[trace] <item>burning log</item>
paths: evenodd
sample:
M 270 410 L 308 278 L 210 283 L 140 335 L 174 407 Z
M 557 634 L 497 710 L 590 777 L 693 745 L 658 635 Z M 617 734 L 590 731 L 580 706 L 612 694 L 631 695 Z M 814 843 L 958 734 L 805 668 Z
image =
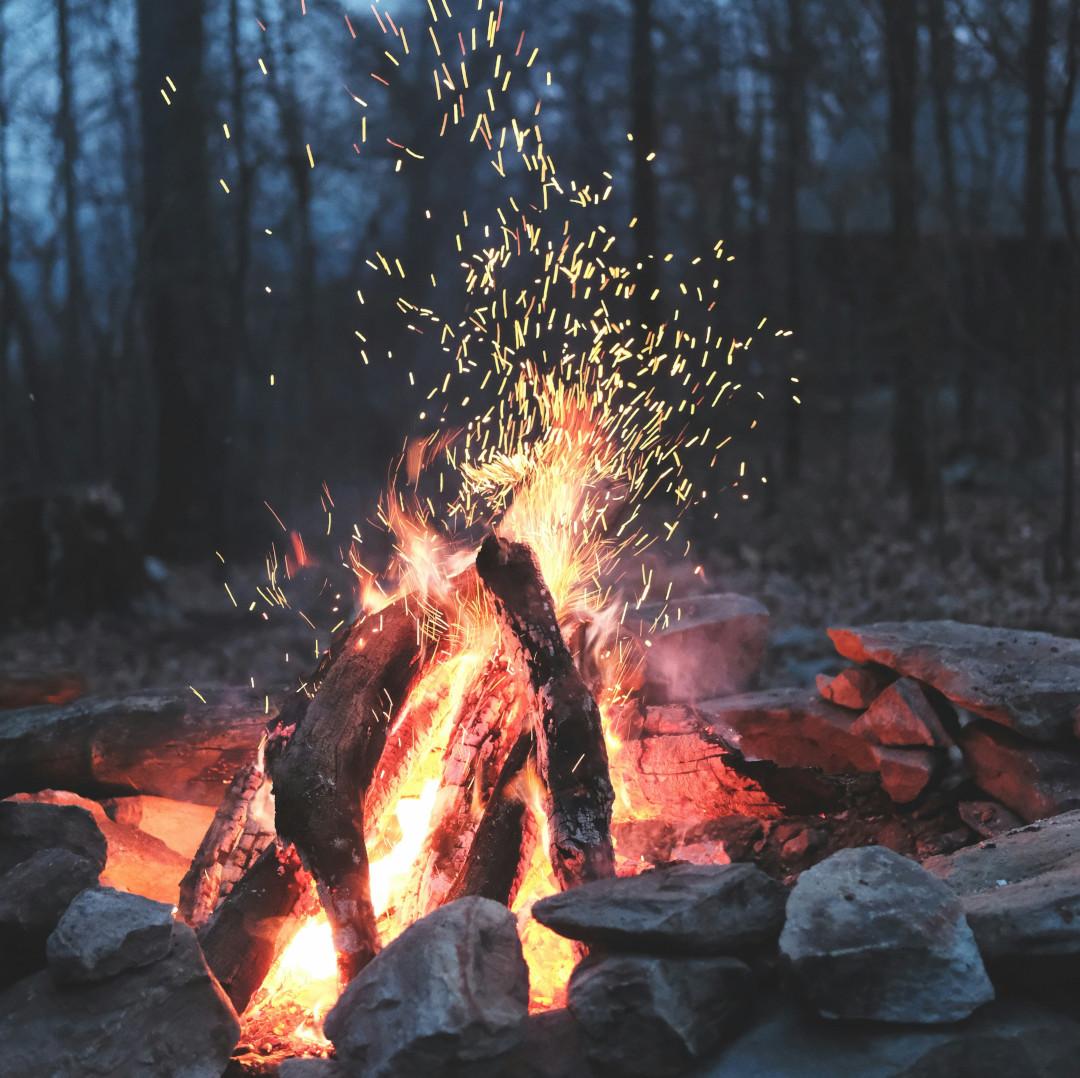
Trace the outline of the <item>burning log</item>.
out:
M 537 752 L 540 774 L 545 787 L 550 836 L 550 856 L 555 873 L 564 890 L 587 881 L 614 875 L 614 858 L 610 832 L 613 795 L 599 707 L 582 679 L 560 631 L 551 595 L 543 581 L 535 558 L 528 546 L 490 536 L 483 544 L 475 562 L 481 579 L 492 594 L 509 643 L 520 652 L 535 703 Z
M 467 860 L 479 825 L 478 810 L 487 806 L 514 741 L 520 718 L 518 681 L 512 674 L 504 657 L 488 660 L 460 702 L 443 762 L 440 784 L 432 814 L 434 820 L 410 882 L 404 919 L 413 922 L 446 902 Z
M 323 675 L 318 691 L 310 700 L 299 694 L 284 707 L 267 748 L 268 765 L 274 787 L 278 837 L 293 843 L 317 883 L 324 908 L 332 924 L 342 977 L 349 981 L 378 951 L 376 923 L 371 901 L 368 861 L 364 832 L 364 800 L 387 739 L 387 731 L 419 673 L 424 645 L 416 619 L 404 599 L 357 623 L 344 633 L 317 673 Z
M 274 843 L 267 848 L 247 871 L 199 934 L 200 942 L 208 964 L 238 1012 L 243 1011 L 299 925 L 300 906 L 310 891 L 310 881 L 294 849 Z
M 527 860 L 523 855 L 527 823 L 527 808 L 521 791 L 515 788 L 520 782 L 535 745 L 534 734 L 524 732 L 518 738 L 506 759 L 478 826 L 463 867 L 444 901 L 449 902 L 468 895 L 488 898 L 510 906 Z

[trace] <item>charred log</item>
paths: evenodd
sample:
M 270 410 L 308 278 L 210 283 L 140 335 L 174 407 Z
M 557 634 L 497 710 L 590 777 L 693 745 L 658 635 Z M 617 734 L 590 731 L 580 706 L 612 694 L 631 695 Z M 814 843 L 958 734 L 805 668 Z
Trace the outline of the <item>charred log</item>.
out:
M 464 896 L 484 897 L 509 905 L 522 870 L 527 808 L 520 785 L 528 760 L 535 747 L 535 738 L 530 732 L 519 736 L 505 761 L 495 787 L 483 813 L 463 867 L 445 899 L 451 901 Z
M 334 651 L 318 672 L 322 681 L 312 699 L 295 696 L 283 710 L 268 746 L 268 768 L 273 780 L 278 837 L 293 843 L 317 883 L 321 900 L 331 923 L 343 979 L 350 980 L 375 954 L 379 945 L 371 900 L 367 852 L 364 834 L 364 799 L 386 742 L 387 730 L 419 674 L 424 646 L 414 612 L 401 600 L 355 624 L 336 643 Z
M 543 581 L 535 557 L 527 546 L 490 536 L 482 545 L 476 561 L 479 576 L 492 594 L 509 645 L 520 653 L 534 700 L 539 771 L 546 790 L 551 862 L 561 885 L 566 889 L 590 880 L 614 875 L 614 859 L 610 831 L 613 795 L 599 707 L 579 673 L 559 627 L 551 594 Z
M 207 692 L 205 703 L 186 690 L 173 692 L 144 692 L 121 698 L 87 698 L 59 707 L 34 707 L 0 713 L 0 796 L 46 789 L 62 789 L 93 797 L 142 793 L 217 807 L 227 783 L 254 757 L 267 720 L 265 696 L 244 690 Z
M 274 843 L 264 851 L 231 892 L 199 934 L 200 942 L 208 964 L 238 1012 L 243 1011 L 297 928 L 305 899 L 310 893 L 310 877 L 305 873 L 295 850 Z

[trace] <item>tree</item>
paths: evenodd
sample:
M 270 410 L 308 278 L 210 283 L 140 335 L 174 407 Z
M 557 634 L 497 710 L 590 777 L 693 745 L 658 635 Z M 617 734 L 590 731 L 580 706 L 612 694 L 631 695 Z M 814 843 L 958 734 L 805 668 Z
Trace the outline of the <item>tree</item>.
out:
M 211 283 L 213 252 L 208 203 L 208 176 L 205 142 L 206 127 L 201 93 L 203 48 L 203 0 L 180 5 L 140 0 L 137 8 L 139 41 L 138 76 L 142 138 L 145 320 L 156 380 L 157 446 L 155 497 L 149 521 L 149 539 L 155 550 L 177 556 L 197 552 L 196 542 L 218 534 L 223 511 L 224 441 L 214 384 L 221 378 L 215 367 L 220 358 Z
M 636 218 L 636 257 L 641 266 L 638 276 L 637 301 L 640 321 L 646 324 L 653 323 L 651 298 L 659 283 L 657 252 L 658 222 L 658 194 L 655 174 L 649 157 L 656 151 L 657 130 L 655 110 L 656 92 L 656 67 L 652 41 L 653 19 L 652 0 L 632 0 L 631 92 L 630 97 L 634 140 L 632 186 L 633 213 Z

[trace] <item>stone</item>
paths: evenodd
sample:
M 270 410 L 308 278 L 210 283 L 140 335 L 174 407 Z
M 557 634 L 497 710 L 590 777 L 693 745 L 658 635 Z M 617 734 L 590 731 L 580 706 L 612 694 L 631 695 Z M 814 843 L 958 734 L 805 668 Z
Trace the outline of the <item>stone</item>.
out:
M 323 1024 L 343 1066 L 362 1071 L 366 1078 L 427 1078 L 503 1075 L 507 1059 L 519 1046 L 528 1009 L 528 975 L 513 915 L 504 905 L 482 898 L 468 897 L 447 904 L 410 926 L 353 979 Z
M 853 730 L 856 719 L 849 711 L 824 701 L 813 689 L 776 689 L 705 701 L 695 707 L 705 735 L 739 753 L 747 760 L 764 760 L 786 768 L 816 768 L 830 774 L 877 771 L 877 765 L 870 745 Z
M 879 745 L 903 747 L 949 747 L 952 743 L 921 684 L 911 678 L 901 678 L 885 689 L 855 723 L 852 731 Z
M 924 864 L 925 869 L 946 882 L 959 896 L 985 961 L 991 966 L 992 972 L 1026 973 L 1025 979 L 1043 983 L 1064 980 L 1080 983 L 1080 811 L 1073 811 L 999 836 L 948 855 L 930 858 Z
M 898 804 L 907 804 L 917 799 L 929 784 L 938 762 L 938 755 L 930 750 L 914 748 L 898 748 L 874 745 L 873 750 L 881 775 L 882 786 L 891 799 Z
M 50 849 L 65 849 L 93 863 L 99 872 L 105 867 L 107 850 L 106 842 L 90 813 L 80 807 L 61 805 L 31 804 L 0 801 L 0 874 L 41 850 Z
M 906 858 L 879 845 L 839 851 L 802 874 L 789 897 L 786 922 L 780 938 L 780 950 L 803 994 L 823 1017 L 924 1024 L 959 1021 L 993 998 L 993 989 L 957 896 L 943 883 Z
M 100 881 L 108 886 L 172 904 L 177 903 L 180 881 L 191 866 L 192 855 L 185 856 L 137 826 L 112 819 L 100 803 L 66 791 L 45 790 L 30 794 L 15 794 L 10 800 L 17 803 L 30 802 L 57 805 L 74 805 L 89 812 L 105 840 L 107 847 L 106 861 Z M 192 805 L 199 811 L 206 811 L 204 807 Z
M 627 615 L 626 626 L 639 633 L 644 644 L 644 673 L 646 698 L 648 703 L 687 702 L 746 691 L 755 685 L 764 657 L 768 637 L 769 617 L 767 609 L 756 600 L 735 594 L 716 594 L 645 605 Z
M 949 621 L 887 622 L 865 626 L 832 628 L 828 631 L 840 655 L 857 662 L 875 662 L 931 685 L 957 705 L 1011 729 L 1032 740 L 1047 742 L 1071 737 L 1080 718 L 1080 642 L 1043 633 L 985 627 Z
M 957 803 L 957 811 L 962 821 L 982 838 L 989 838 L 1021 826 L 1023 822 L 1019 817 L 999 803 L 992 801 L 966 801 Z
M 276 1078 L 350 1078 L 350 1072 L 338 1064 L 335 1060 L 316 1057 L 298 1057 L 284 1060 L 279 1065 L 276 1072 Z
M 823 699 L 842 707 L 853 710 L 862 711 L 869 707 L 877 697 L 897 677 L 893 672 L 879 666 L 859 666 L 846 668 L 832 677 L 825 674 L 818 674 L 815 679 L 817 688 Z
M 1080 752 L 1031 744 L 1003 729 L 982 722 L 968 725 L 960 734 L 959 743 L 974 782 L 985 792 L 1029 822 L 1080 807 Z
M 169 952 L 172 943 L 173 907 L 104 886 L 84 890 L 74 898 L 47 941 L 47 956 L 49 967 L 58 984 L 98 981 L 160 960 Z
M 778 993 L 764 1008 L 760 1021 L 723 1050 L 717 1058 L 690 1073 L 693 1078 L 961 1078 L 989 1078 L 997 1075 L 1030 1078 L 1067 1078 L 1076 1073 L 1076 1060 L 1080 1055 L 1080 1023 L 1072 1016 L 1027 1000 L 1001 1000 L 986 1005 L 965 1022 L 949 1026 L 899 1027 L 843 1024 L 821 1020 Z
M 46 941 L 75 896 L 86 888 L 94 886 L 98 879 L 98 865 L 66 849 L 41 850 L 0 876 L 0 956 L 0 987 L 10 984 L 28 973 L 44 967 L 46 960 Z
M 5 1073 L 27 1078 L 83 1078 L 93 1075 L 169 1078 L 220 1078 L 239 1036 L 239 1023 L 235 1011 L 207 968 L 193 932 L 187 925 L 175 924 L 170 952 L 157 962 L 93 984 L 58 986 L 46 970 L 24 979 L 0 994 L 0 1055 Z
M 568 1005 L 584 1036 L 585 1052 L 599 1073 L 617 1078 L 661 1078 L 683 1074 L 690 1065 L 715 1050 L 733 1033 L 750 1008 L 753 976 L 749 967 L 737 959 L 612 955 L 584 960 L 574 971 L 569 984 Z
M 538 901 L 531 907 L 534 918 L 560 935 L 592 945 L 626 951 L 704 956 L 741 954 L 774 942 L 784 922 L 785 888 L 751 864 L 698 865 L 678 862 L 633 876 L 594 881 Z
M 506 1078 L 569 1078 L 589 1075 L 591 1071 L 585 1052 L 585 1043 L 581 1028 L 566 1008 L 530 1014 L 525 1022 L 523 1040 L 506 1072 Z

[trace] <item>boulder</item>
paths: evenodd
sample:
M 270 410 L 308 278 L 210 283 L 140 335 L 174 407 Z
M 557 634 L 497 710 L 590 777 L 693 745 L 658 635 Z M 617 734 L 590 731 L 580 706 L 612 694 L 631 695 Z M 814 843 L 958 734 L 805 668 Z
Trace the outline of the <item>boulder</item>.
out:
M 585 1040 L 582 1029 L 567 1009 L 560 1008 L 529 1015 L 524 1025 L 523 1040 L 506 1071 L 506 1078 L 580 1078 L 591 1073 L 585 1053 Z
M 938 754 L 930 750 L 914 748 L 898 748 L 874 745 L 873 750 L 880 771 L 882 785 L 889 797 L 897 804 L 906 804 L 916 800 L 929 784 L 939 760 Z
M 576 968 L 570 980 L 567 1004 L 583 1033 L 587 1054 L 599 1074 L 622 1078 L 664 1078 L 684 1074 L 689 1066 L 711 1053 L 732 1036 L 750 1009 L 753 976 L 749 967 L 734 958 L 665 958 L 642 955 L 616 955 L 587 959 Z
M 700 865 L 677 863 L 626 877 L 594 881 L 535 902 L 531 914 L 542 924 L 568 938 L 611 949 L 700 956 L 741 954 L 775 941 L 784 922 L 785 888 L 751 864 Z
M 106 842 L 90 813 L 83 808 L 65 805 L 25 804 L 0 801 L 0 874 L 41 850 L 50 849 L 65 849 L 93 863 L 99 872 L 105 867 L 107 852 Z
M 830 628 L 829 634 L 840 654 L 856 662 L 872 661 L 933 686 L 960 707 L 1005 726 L 1032 740 L 1047 742 L 1070 737 L 1080 717 L 1080 642 L 1043 633 L 991 628 L 948 621 L 888 622 L 859 627 Z
M 816 684 L 819 694 L 827 701 L 851 710 L 862 711 L 869 707 L 877 697 L 896 677 L 895 673 L 879 666 L 860 666 L 847 668 L 832 677 L 822 673 L 816 676 Z
M 929 858 L 923 866 L 950 886 L 958 894 L 985 961 L 996 971 L 1027 973 L 1026 979 L 1041 982 L 1064 980 L 1080 982 L 1080 810 L 1013 831 L 945 856 Z
M 184 924 L 175 924 L 170 952 L 160 961 L 93 984 L 58 986 L 47 971 L 25 978 L 0 995 L 0 1054 L 5 1072 L 25 1078 L 84 1078 L 88 1075 L 149 1076 L 156 1078 L 220 1078 L 239 1036 L 239 1022 L 231 1004 L 209 972 L 192 930 Z
M 354 978 L 325 1020 L 325 1030 L 344 1066 L 361 1071 L 366 1078 L 426 1078 L 505 1075 L 507 1058 L 520 1046 L 528 1005 L 528 975 L 513 915 L 503 904 L 472 896 L 447 904 L 410 926 Z
M 768 637 L 769 615 L 767 609 L 755 600 L 735 594 L 717 594 L 646 605 L 628 614 L 626 621 L 628 627 L 639 632 L 644 643 L 644 673 L 646 698 L 650 703 L 687 702 L 746 691 L 755 684 L 762 664 Z
M 1080 1021 L 1056 1010 L 1024 1000 L 999 1001 L 988 1004 L 962 1024 L 930 1027 L 895 1027 L 841 1024 L 818 1019 L 789 999 L 777 995 L 764 1010 L 761 1020 L 707 1065 L 691 1072 L 693 1078 L 862 1078 L 988 1078 L 996 1075 L 1029 1078 L 1065 1078 L 1075 1073 L 1080 1050 Z
M 0 956 L 0 986 L 8 985 L 30 972 L 44 967 L 46 960 L 46 941 L 75 896 L 86 888 L 94 886 L 98 879 L 98 865 L 66 849 L 41 850 L 0 876 Z
M 976 723 L 966 727 L 960 734 L 959 743 L 975 783 L 984 791 L 1018 814 L 1024 821 L 1033 821 L 1080 807 L 1080 752 L 1031 744 L 1005 730 L 987 723 Z
M 824 1017 L 927 1024 L 959 1021 L 993 998 L 994 992 L 957 896 L 946 885 L 909 860 L 879 845 L 840 851 L 802 874 L 789 897 L 786 922 L 780 938 L 780 949 L 804 995 Z
M 298 1057 L 284 1060 L 279 1065 L 276 1072 L 276 1078 L 350 1078 L 350 1072 L 338 1064 L 335 1060 L 318 1057 Z
M 105 887 L 83 890 L 69 905 L 47 942 L 48 963 L 55 980 L 60 984 L 98 981 L 158 961 L 169 952 L 172 941 L 173 911 L 171 906 Z
M 770 690 L 705 701 L 696 707 L 703 731 L 717 743 L 736 750 L 747 760 L 764 760 L 787 768 L 814 768 L 833 774 L 877 771 L 877 765 L 870 745 L 853 730 L 856 720 L 849 711 L 826 702 L 813 690 L 795 688 Z
M 855 723 L 852 731 L 879 745 L 906 747 L 949 747 L 952 743 L 921 684 L 911 678 L 901 678 L 885 689 Z

